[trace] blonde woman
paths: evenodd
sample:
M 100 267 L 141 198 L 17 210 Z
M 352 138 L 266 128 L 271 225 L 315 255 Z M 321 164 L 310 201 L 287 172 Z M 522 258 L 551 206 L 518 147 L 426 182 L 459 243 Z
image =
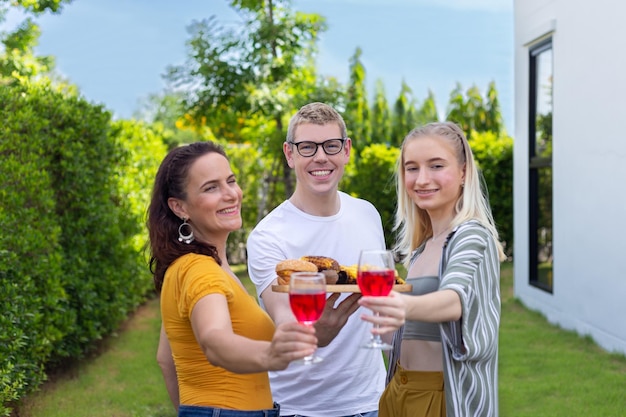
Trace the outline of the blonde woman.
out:
M 498 337 L 500 318 L 499 263 L 504 257 L 480 175 L 467 140 L 460 128 L 452 122 L 430 123 L 413 130 L 404 138 L 397 168 L 397 185 L 398 205 L 395 224 L 399 234 L 396 250 L 402 256 L 408 272 L 406 281 L 414 287 L 411 295 L 394 293 L 389 297 L 362 297 L 360 304 L 381 314 L 380 318 L 365 315 L 363 320 L 380 323 L 380 333 L 394 330 L 407 320 L 394 337 L 394 351 L 391 358 L 387 387 L 380 400 L 379 417 L 426 416 L 498 416 Z

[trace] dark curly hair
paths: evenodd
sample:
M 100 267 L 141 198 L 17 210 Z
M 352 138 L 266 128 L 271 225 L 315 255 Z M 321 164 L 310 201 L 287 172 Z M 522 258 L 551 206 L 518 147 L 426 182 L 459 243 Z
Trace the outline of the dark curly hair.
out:
M 196 253 L 211 256 L 221 265 L 221 261 L 219 257 L 215 246 L 195 240 L 188 244 L 178 241 L 178 231 L 181 221 L 171 210 L 168 205 L 168 199 L 172 197 L 177 199 L 186 200 L 185 188 L 188 182 L 189 169 L 196 160 L 206 154 L 214 152 L 227 157 L 222 147 L 212 142 L 197 142 L 172 149 L 163 160 L 156 174 L 151 200 L 147 215 L 147 226 L 149 233 L 150 260 L 149 264 L 150 270 L 153 274 L 155 287 L 158 292 L 161 290 L 166 270 L 178 258 L 189 253 Z

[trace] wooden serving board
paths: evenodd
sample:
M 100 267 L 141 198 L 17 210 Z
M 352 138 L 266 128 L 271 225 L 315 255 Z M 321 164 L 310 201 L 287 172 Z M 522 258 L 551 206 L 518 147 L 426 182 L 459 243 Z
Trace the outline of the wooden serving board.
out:
M 342 284 L 344 285 L 327 285 L 326 289 L 328 293 L 360 293 L 361 291 L 357 285 Z M 393 290 L 400 292 L 408 292 L 412 290 L 412 284 L 397 284 L 393 286 Z M 288 293 L 289 287 L 288 285 L 272 285 L 272 291 L 277 292 Z

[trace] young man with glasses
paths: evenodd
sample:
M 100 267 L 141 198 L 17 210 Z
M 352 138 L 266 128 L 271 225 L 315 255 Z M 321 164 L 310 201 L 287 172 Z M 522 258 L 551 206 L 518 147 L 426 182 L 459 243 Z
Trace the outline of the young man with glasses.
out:
M 342 265 L 355 265 L 361 249 L 384 248 L 385 244 L 380 215 L 372 204 L 339 191 L 338 186 L 350 157 L 351 145 L 343 118 L 331 107 L 322 103 L 311 103 L 302 107 L 291 119 L 283 149 L 289 167 L 295 170 L 296 186 L 293 195 L 261 220 L 249 236 L 247 244 L 249 276 L 255 285 L 263 306 L 277 324 L 295 320 L 289 306 L 288 294 L 271 291 L 271 285 L 276 283 L 275 267 L 278 262 L 307 255 L 332 257 Z M 332 417 L 357 416 L 377 416 L 379 398 L 384 388 L 385 370 L 381 351 L 361 347 L 370 335 L 371 326 L 361 319 L 357 301 L 361 294 L 336 294 L 329 295 L 322 318 L 315 324 L 319 345 L 317 355 L 323 357 L 323 362 L 307 366 L 292 364 L 284 371 L 270 372 L 270 381 L 274 400 L 281 405 L 281 416 Z

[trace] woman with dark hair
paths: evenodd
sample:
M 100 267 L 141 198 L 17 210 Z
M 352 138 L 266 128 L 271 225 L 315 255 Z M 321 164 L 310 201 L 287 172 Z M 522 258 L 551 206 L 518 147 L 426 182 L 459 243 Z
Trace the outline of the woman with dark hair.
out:
M 226 252 L 226 244 L 229 233 L 242 227 L 241 210 L 242 195 L 223 148 L 209 142 L 200 142 L 175 148 L 167 154 L 157 172 L 148 214 L 148 225 L 151 255 L 150 268 L 154 275 L 155 286 L 161 293 L 162 328 L 157 357 L 163 373 L 167 389 L 180 417 L 212 416 L 215 411 L 222 417 L 279 416 L 279 406 L 273 402 L 267 371 L 285 369 L 291 361 L 313 353 L 318 345 L 313 329 L 291 322 L 275 327 L 271 319 L 260 307 L 230 268 Z

